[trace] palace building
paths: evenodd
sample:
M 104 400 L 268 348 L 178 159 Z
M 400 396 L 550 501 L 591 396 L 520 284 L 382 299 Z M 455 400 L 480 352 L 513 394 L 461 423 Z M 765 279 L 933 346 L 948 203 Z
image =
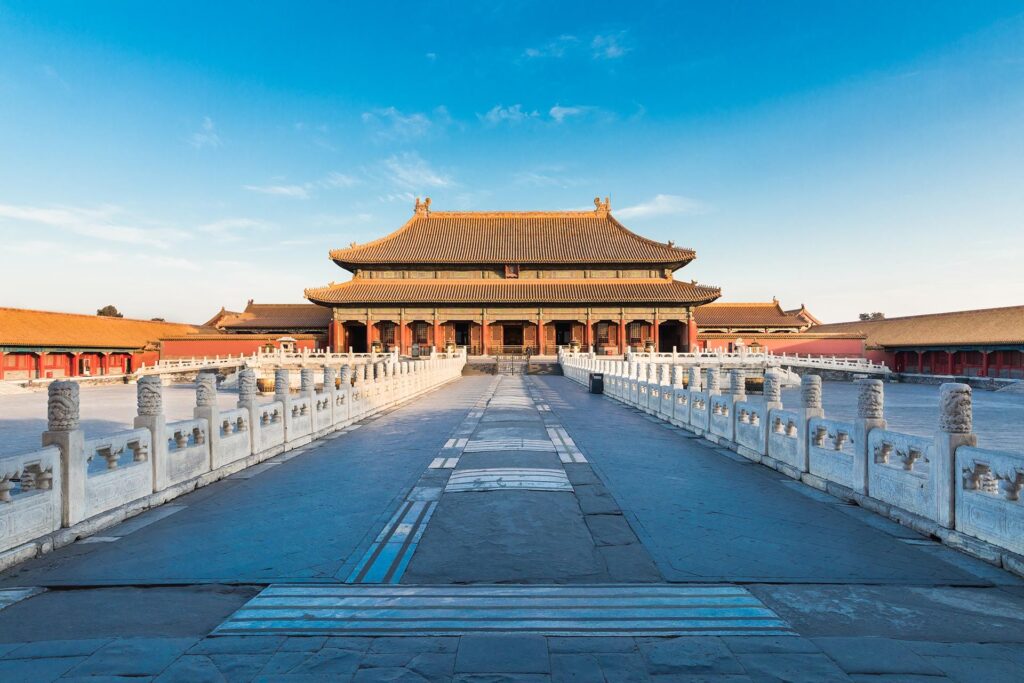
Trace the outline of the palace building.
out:
M 397 231 L 369 243 L 331 251 L 330 259 L 353 274 L 351 281 L 305 290 L 306 299 L 332 310 L 329 337 L 333 349 L 362 351 L 377 345 L 408 353 L 419 347 L 465 345 L 473 355 L 528 351 L 538 354 L 554 354 L 556 347 L 575 341 L 604 353 L 621 353 L 626 346 L 654 345 L 657 349 L 686 351 L 697 346 L 696 308 L 720 297 L 719 288 L 676 280 L 673 274 L 697 257 L 693 250 L 650 240 L 631 232 L 613 217 L 608 200 L 595 199 L 593 211 L 527 212 L 432 212 L 429 199 L 416 202 L 413 217 Z

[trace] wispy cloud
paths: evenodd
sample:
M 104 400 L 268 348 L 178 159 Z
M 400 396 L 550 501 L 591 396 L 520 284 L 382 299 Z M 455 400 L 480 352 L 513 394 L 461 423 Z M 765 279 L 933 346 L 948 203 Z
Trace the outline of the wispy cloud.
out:
M 66 91 L 70 91 L 71 89 L 69 84 L 65 81 L 54 67 L 45 63 L 40 68 L 44 76 L 49 80 L 58 84 Z
M 320 179 L 300 184 L 243 185 L 243 188 L 249 191 L 272 196 L 305 200 L 310 198 L 316 190 L 346 189 L 360 184 L 360 180 L 354 176 L 336 171 L 332 171 Z
M 581 185 L 582 181 L 578 178 L 565 176 L 565 167 L 557 165 L 544 166 L 529 170 L 514 173 L 512 177 L 514 182 L 519 185 L 534 187 L 559 187 L 566 188 Z
M 692 215 L 708 213 L 713 209 L 707 204 L 698 200 L 678 195 L 658 194 L 650 200 L 631 206 L 619 209 L 614 212 L 619 218 L 640 218 L 673 215 Z
M 221 139 L 217 132 L 213 120 L 208 116 L 204 117 L 199 130 L 193 133 L 189 138 L 189 144 L 196 149 L 209 148 L 219 148 L 222 144 Z
M 539 47 L 531 47 L 524 50 L 523 56 L 530 59 L 547 58 L 561 58 L 569 51 L 579 44 L 579 39 L 572 35 L 564 34 L 559 36 L 555 39 Z
M 423 137 L 451 123 L 451 117 L 446 107 L 438 106 L 430 114 L 419 112 L 405 113 L 392 106 L 364 112 L 361 117 L 364 124 L 370 127 L 378 138 L 405 141 Z
M 563 123 L 567 118 L 579 116 L 591 110 L 591 107 L 581 106 L 563 106 L 556 104 L 549 110 L 549 114 L 556 123 Z
M 351 175 L 342 173 L 336 171 L 332 171 L 325 177 L 316 183 L 318 186 L 324 188 L 348 188 L 358 185 L 360 181 L 355 177 Z
M 613 33 L 596 34 L 588 39 L 569 34 L 563 34 L 552 40 L 538 47 L 527 47 L 521 55 L 528 60 L 534 60 L 547 58 L 556 59 L 574 57 L 578 58 L 585 57 L 588 53 L 594 59 L 609 60 L 621 58 L 632 49 L 628 44 L 628 38 L 626 30 Z
M 252 192 L 273 196 L 301 199 L 309 199 L 310 195 L 306 187 L 302 185 L 267 185 L 263 186 L 253 185 L 244 185 L 243 188 Z
M 123 208 L 112 205 L 105 205 L 95 208 L 60 206 L 46 207 L 0 204 L 0 225 L 5 221 L 25 227 L 33 225 L 64 230 L 103 241 L 166 248 L 176 239 L 187 238 L 188 234 L 179 230 L 156 226 L 150 227 L 128 224 L 143 222 L 132 220 Z
M 215 236 L 221 241 L 234 241 L 241 240 L 244 234 L 267 229 L 271 226 L 263 221 L 240 217 L 225 218 L 198 226 L 199 231 Z
M 536 118 L 540 115 L 536 110 L 532 111 L 524 111 L 521 104 L 517 104 L 507 107 L 498 104 L 485 114 L 477 116 L 480 120 L 490 125 L 497 125 L 504 122 L 516 124 L 531 118 Z
M 631 48 L 625 46 L 623 43 L 625 36 L 625 31 L 613 34 L 595 35 L 590 44 L 592 56 L 596 59 L 616 59 L 625 55 Z
M 436 170 L 416 153 L 412 152 L 391 156 L 382 163 L 387 175 L 394 184 L 412 191 L 430 188 L 438 188 L 449 187 L 455 184 L 452 178 L 443 172 Z

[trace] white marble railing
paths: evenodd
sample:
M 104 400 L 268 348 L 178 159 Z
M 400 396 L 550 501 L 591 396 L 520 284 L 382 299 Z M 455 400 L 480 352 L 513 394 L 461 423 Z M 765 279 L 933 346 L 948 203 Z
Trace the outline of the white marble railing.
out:
M 148 366 L 144 364 L 133 374 L 140 376 L 158 374 L 181 373 L 219 368 L 245 367 L 254 368 L 275 367 L 280 365 L 317 367 L 334 364 L 370 364 L 382 361 L 390 363 L 399 362 L 398 352 L 382 353 L 346 353 L 307 349 L 298 352 L 282 351 L 265 352 L 261 351 L 250 354 L 226 355 L 165 359 L 161 359 L 154 365 Z M 433 357 L 440 355 L 435 353 Z
M 821 406 L 821 378 L 812 374 L 802 378 L 800 399 L 796 407 L 784 408 L 780 392 L 781 380 L 776 371 L 766 372 L 763 398 L 743 395 L 743 369 L 733 369 L 728 395 L 720 389 L 720 366 L 705 368 L 706 378 L 699 367 L 685 362 L 655 370 L 664 363 L 657 359 L 603 360 L 590 354 L 559 354 L 564 375 L 586 386 L 592 373 L 602 373 L 605 396 L 647 412 L 817 488 L 858 502 L 861 506 L 882 513 L 1024 575 L 1024 455 L 978 449 L 972 429 L 971 387 L 963 384 L 944 384 L 940 389 L 940 422 L 933 437 L 922 437 L 889 430 L 884 417 L 884 384 L 878 379 L 858 379 L 858 417 L 850 422 L 827 419 Z M 978 552 L 979 540 L 996 547 Z M 684 382 L 683 369 L 689 370 Z
M 871 374 L 888 374 L 891 370 L 883 363 L 877 363 L 865 358 L 827 357 L 795 354 L 741 351 L 733 352 L 714 350 L 695 352 L 650 352 L 629 350 L 625 356 L 625 360 L 631 362 L 654 363 L 666 363 L 685 366 L 697 365 L 704 367 L 764 369 L 774 367 L 794 367 Z M 559 355 L 568 358 L 575 356 L 588 356 L 585 352 L 574 353 L 563 349 Z
M 457 352 L 423 359 L 396 362 L 391 355 L 366 364 L 324 365 L 322 383 L 318 389 L 312 369 L 303 369 L 300 392 L 289 392 L 290 376 L 288 369 L 276 370 L 274 401 L 262 402 L 257 397 L 255 371 L 245 368 L 240 374 L 238 407 L 222 411 L 218 406 L 214 373 L 200 373 L 196 383 L 196 405 L 193 419 L 166 423 L 162 405 L 162 386 L 159 376 L 144 376 L 137 381 L 138 414 L 134 419 L 135 428 L 96 438 L 87 438 L 79 426 L 79 385 L 66 381 L 52 382 L 49 387 L 48 430 L 42 434 L 42 450 L 0 457 L 0 569 L 63 545 L 154 506 L 345 427 L 355 421 L 411 399 L 460 376 L 466 361 L 465 353 Z

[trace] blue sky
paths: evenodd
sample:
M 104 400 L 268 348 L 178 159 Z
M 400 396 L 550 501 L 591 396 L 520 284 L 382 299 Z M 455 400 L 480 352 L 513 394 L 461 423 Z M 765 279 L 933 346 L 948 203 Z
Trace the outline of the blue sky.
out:
M 845 320 L 870 309 L 897 315 L 1024 303 L 1024 6 L 1019 2 L 916 2 L 530 3 L 258 3 L 0 2 L 0 305 L 86 312 L 112 302 L 128 315 L 202 322 L 223 305 L 237 310 L 249 298 L 267 302 L 302 301 L 302 289 L 348 276 L 326 259 L 328 249 L 381 236 L 409 218 L 415 196 L 432 196 L 434 209 L 586 209 L 595 195 L 610 195 L 613 213 L 640 234 L 695 248 L 699 258 L 676 276 L 722 286 L 725 301 L 780 299 L 788 307 L 805 303 L 824 320 Z

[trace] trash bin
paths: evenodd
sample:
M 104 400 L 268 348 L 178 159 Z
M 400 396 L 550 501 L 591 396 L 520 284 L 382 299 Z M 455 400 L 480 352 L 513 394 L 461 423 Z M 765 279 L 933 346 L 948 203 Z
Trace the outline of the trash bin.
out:
M 602 394 L 604 386 L 603 373 L 589 373 L 589 389 L 590 393 L 598 394 Z

